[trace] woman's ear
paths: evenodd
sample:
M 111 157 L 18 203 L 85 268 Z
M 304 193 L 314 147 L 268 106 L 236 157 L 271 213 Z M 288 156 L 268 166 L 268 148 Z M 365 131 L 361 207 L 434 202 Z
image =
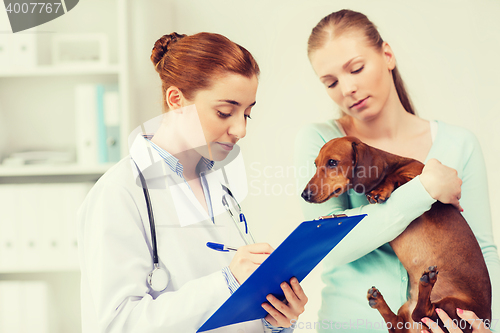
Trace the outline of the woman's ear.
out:
M 166 90 L 165 95 L 165 99 L 169 110 L 176 110 L 180 109 L 184 106 L 186 105 L 186 100 L 181 90 L 175 86 L 171 86 Z
M 394 69 L 396 65 L 396 61 L 395 56 L 390 46 L 387 42 L 383 42 L 382 49 L 389 71 Z

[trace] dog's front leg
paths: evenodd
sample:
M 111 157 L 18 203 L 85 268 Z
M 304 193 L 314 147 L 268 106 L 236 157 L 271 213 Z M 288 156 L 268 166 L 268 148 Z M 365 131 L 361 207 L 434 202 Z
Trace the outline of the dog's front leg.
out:
M 395 170 L 390 173 L 383 179 L 381 183 L 377 185 L 374 189 L 366 193 L 367 198 L 370 203 L 381 203 L 386 201 L 390 196 L 392 192 L 400 186 L 406 183 L 412 179 L 416 176 L 421 173 L 421 163 L 416 161 Z

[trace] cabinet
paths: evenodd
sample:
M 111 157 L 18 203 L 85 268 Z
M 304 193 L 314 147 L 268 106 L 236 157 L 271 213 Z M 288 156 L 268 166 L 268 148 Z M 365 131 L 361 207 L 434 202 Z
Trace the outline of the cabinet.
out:
M 36 36 L 36 66 L 20 66 L 0 69 L 0 158 L 22 151 L 57 151 L 71 154 L 71 162 L 62 164 L 0 165 L 0 213 L 0 247 L 0 289 L 15 294 L 12 288 L 38 288 L 42 299 L 43 326 L 37 332 L 81 332 L 80 307 L 80 276 L 75 242 L 74 213 L 92 184 L 113 164 L 83 164 L 76 161 L 76 153 L 78 125 L 75 115 L 75 88 L 82 84 L 109 84 L 118 86 L 120 151 L 122 157 L 128 153 L 128 135 L 130 131 L 128 41 L 128 19 L 127 0 L 81 0 L 76 7 L 59 18 L 24 32 Z M 98 33 L 106 42 L 109 57 L 103 64 L 67 64 L 60 66 L 54 63 L 54 40 L 61 34 L 74 37 Z M 7 307 L 23 307 L 22 301 L 4 303 L 0 298 L 0 313 Z M 19 320 L 19 327 L 28 318 L 9 308 L 10 313 Z M 35 238 L 39 236 L 42 241 L 29 241 L 30 234 Z M 9 327 L 0 323 L 0 333 Z M 57 247 L 66 249 L 58 252 Z M 14 319 L 10 318 L 11 324 L 15 324 Z

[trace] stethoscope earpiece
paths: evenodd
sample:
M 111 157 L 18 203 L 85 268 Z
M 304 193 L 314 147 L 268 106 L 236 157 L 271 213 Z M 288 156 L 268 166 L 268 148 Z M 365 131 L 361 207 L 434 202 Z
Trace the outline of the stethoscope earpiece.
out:
M 167 271 L 164 269 L 157 266 L 159 265 L 155 265 L 155 267 L 152 272 L 148 275 L 148 283 L 152 290 L 159 292 L 165 290 L 168 284 L 169 279 L 169 275 Z

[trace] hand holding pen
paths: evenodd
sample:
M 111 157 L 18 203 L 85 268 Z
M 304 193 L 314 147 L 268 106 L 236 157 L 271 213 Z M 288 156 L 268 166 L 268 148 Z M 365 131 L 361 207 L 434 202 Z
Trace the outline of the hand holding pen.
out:
M 207 242 L 207 247 L 217 251 L 224 252 L 235 251 L 236 253 L 231 262 L 229 268 L 240 285 L 254 272 L 257 268 L 274 250 L 269 244 L 265 243 L 249 244 L 251 245 L 242 246 L 238 248 L 219 243 Z
M 273 251 L 274 250 L 269 244 L 265 243 L 258 243 L 239 247 L 229 266 L 229 268 L 236 279 L 240 285 L 244 282 Z

